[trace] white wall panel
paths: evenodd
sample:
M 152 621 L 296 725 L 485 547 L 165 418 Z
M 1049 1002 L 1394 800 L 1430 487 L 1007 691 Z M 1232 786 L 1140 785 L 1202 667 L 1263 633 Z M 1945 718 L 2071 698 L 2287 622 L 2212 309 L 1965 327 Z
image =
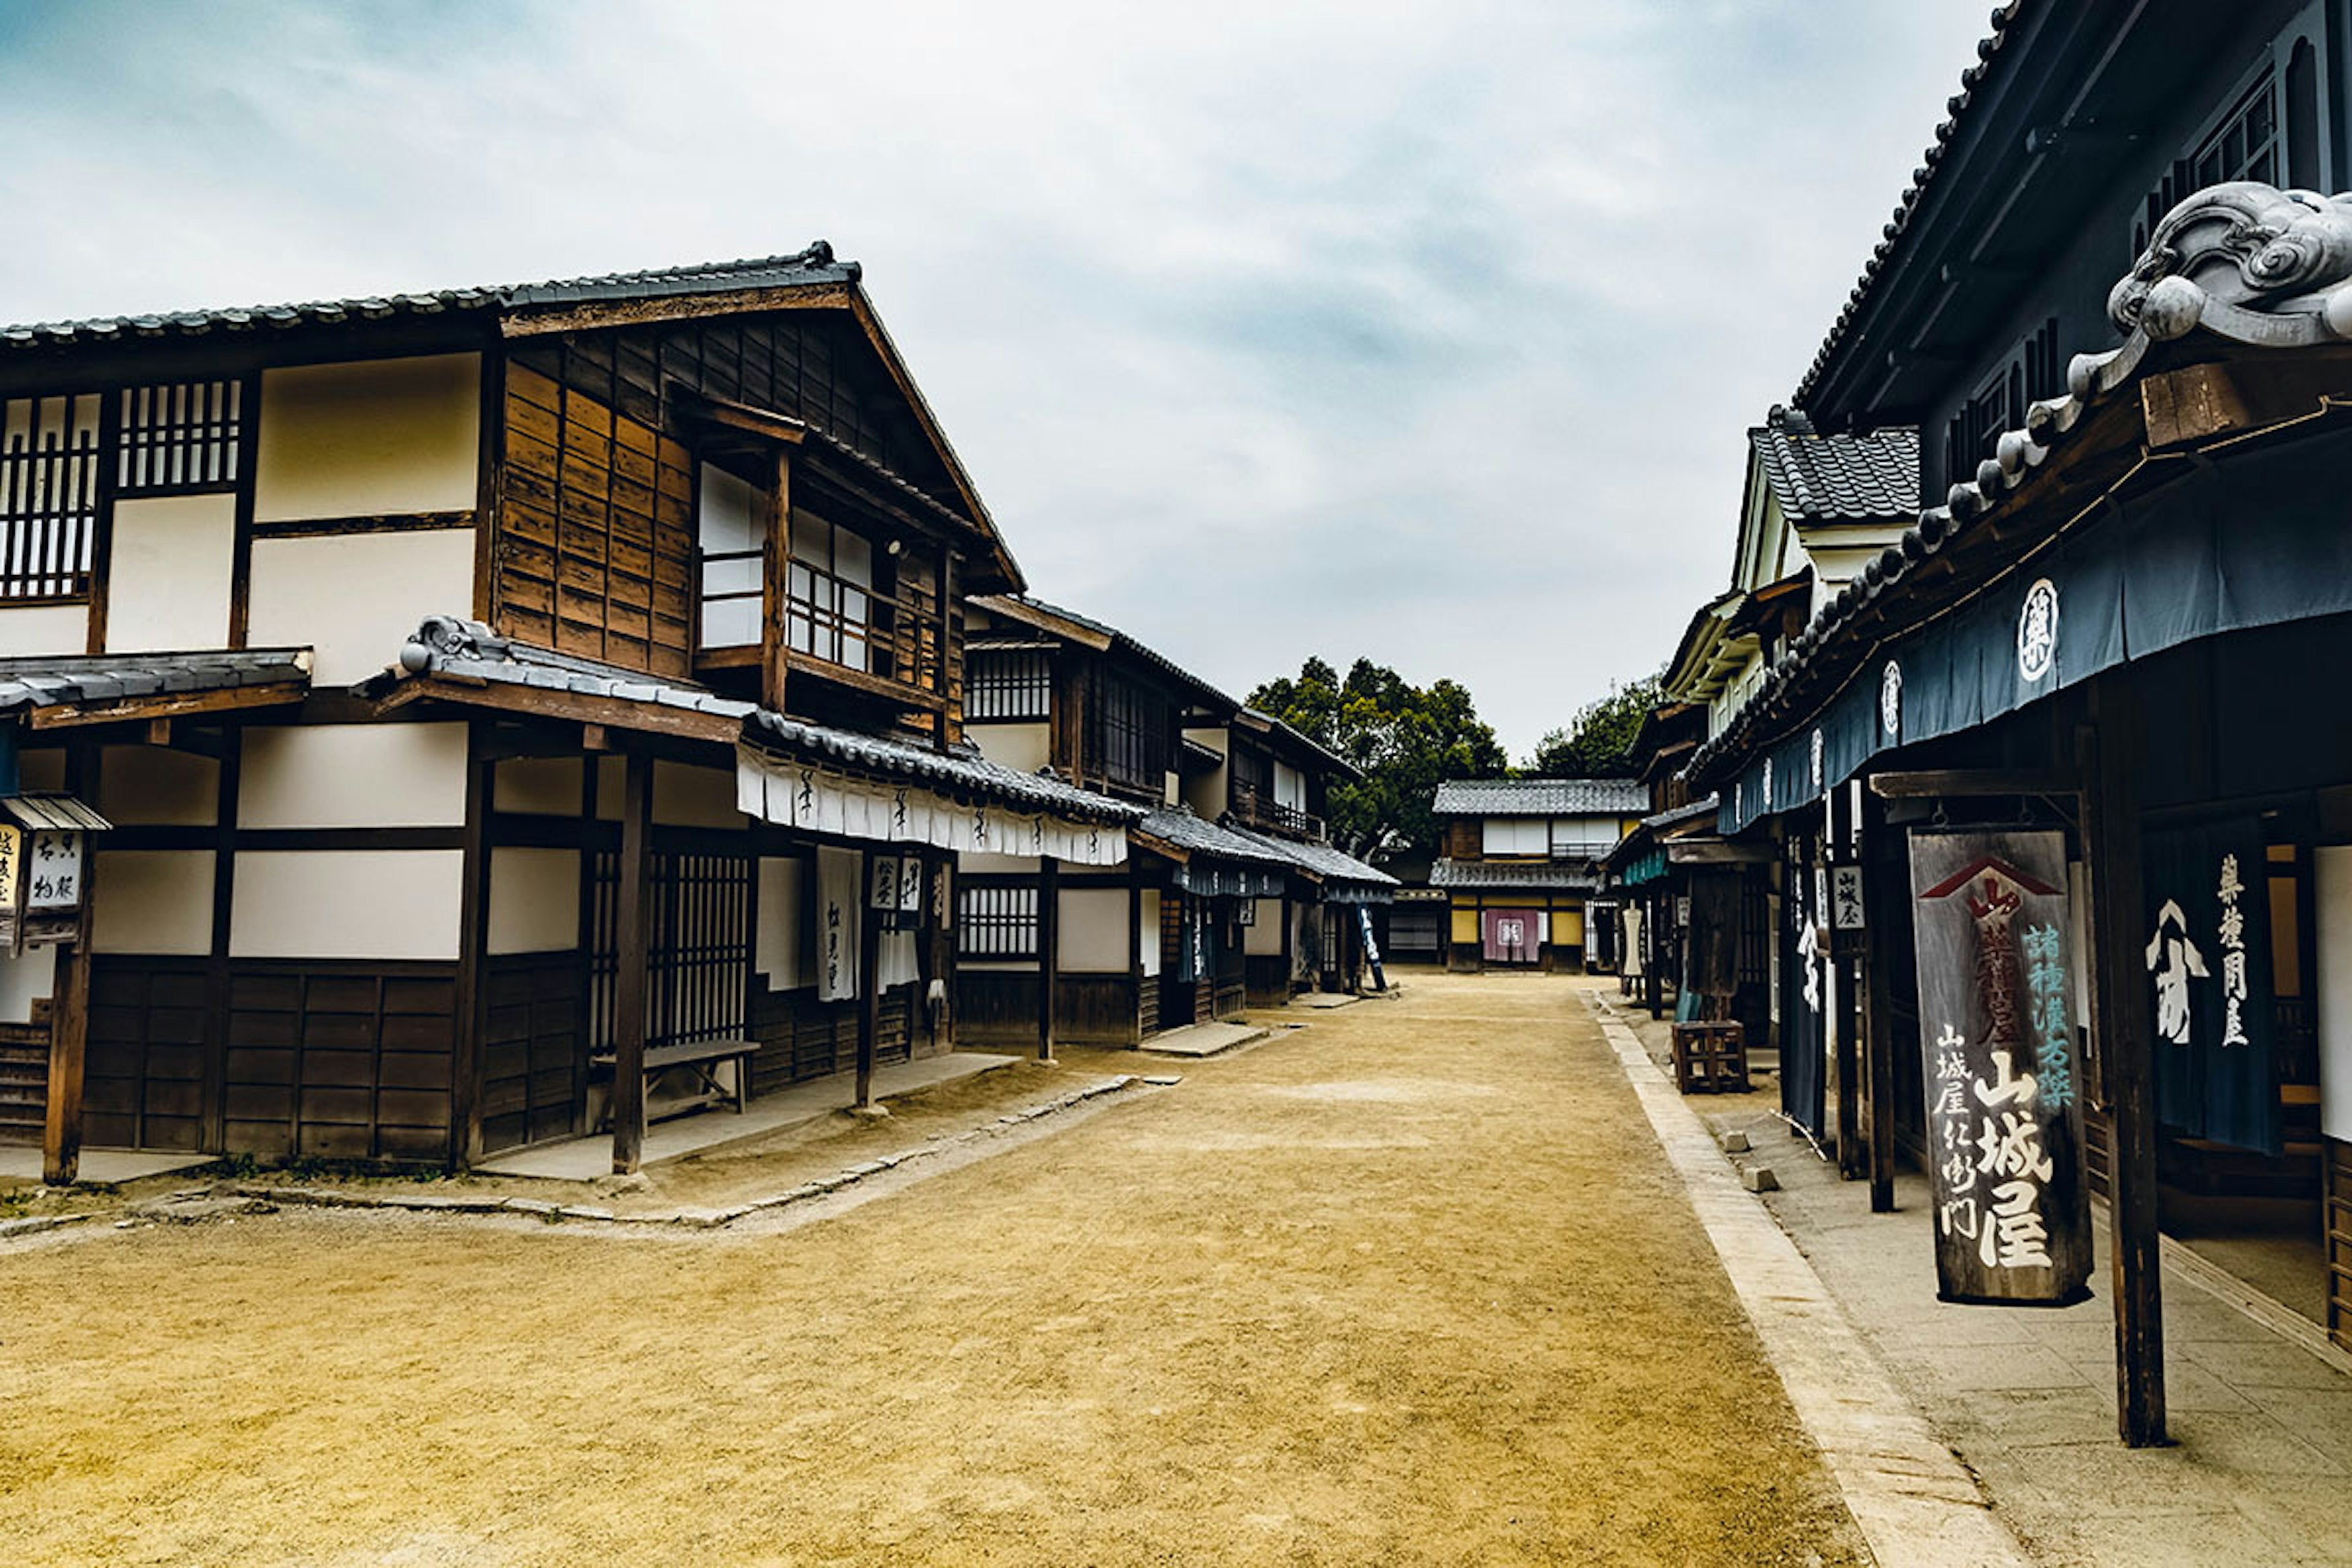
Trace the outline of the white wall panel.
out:
M 572 951 L 579 945 L 581 860 L 577 850 L 545 847 L 503 847 L 492 850 L 487 950 L 491 955 Z
M 218 648 L 227 647 L 236 536 L 236 498 L 227 494 L 120 500 L 114 509 L 108 582 L 106 647 L 110 653 Z
M 477 503 L 480 406 L 480 356 L 466 353 L 274 369 L 264 372 L 255 472 L 256 520 L 262 522 L 473 510 Z
M 457 826 L 464 822 L 467 748 L 466 725 L 456 722 L 385 724 L 257 726 L 246 731 L 239 784 L 238 824 L 248 828 L 413 826 Z
M 392 960 L 454 960 L 457 957 L 463 861 L 461 850 L 247 851 L 237 853 L 232 902 L 230 953 L 236 957 Z
M 313 682 L 320 689 L 353 682 L 386 668 L 428 615 L 469 615 L 473 605 L 475 533 L 471 528 L 455 528 L 336 536 L 257 539 L 252 547 L 248 642 L 251 647 L 311 647 L 314 650 Z
M 1085 889 L 1064 887 L 1059 891 L 1056 949 L 1058 968 L 1065 973 L 1128 973 L 1129 968 L 1128 893 L 1125 889 Z
M 757 864 L 757 905 L 753 960 L 754 971 L 765 976 L 770 991 L 785 991 L 814 983 L 814 976 L 806 959 L 804 935 L 807 902 L 805 861 L 792 858 L 762 857 Z
M 1161 973 L 1160 952 L 1161 889 L 1146 888 L 1140 894 L 1139 921 L 1142 940 L 1142 973 L 1148 976 L 1157 976 Z
M 159 955 L 205 955 L 211 952 L 215 859 L 211 850 L 131 851 L 102 850 L 98 854 L 91 942 L 95 952 Z
M 966 734 L 988 759 L 1017 772 L 1034 773 L 1047 765 L 1051 757 L 1049 727 L 1044 722 L 967 723 Z
M 30 1023 L 33 1003 L 53 996 L 57 949 L 51 945 L 30 950 L 20 957 L 0 954 L 0 1022 L 22 1024 Z
M 15 607 L 0 609 L 0 657 L 63 653 L 79 655 L 88 652 L 89 608 L 82 605 Z
M 1253 900 L 1253 924 L 1244 929 L 1244 953 L 1248 956 L 1279 956 L 1283 947 L 1283 921 L 1285 903 L 1284 900 L 1261 898 Z

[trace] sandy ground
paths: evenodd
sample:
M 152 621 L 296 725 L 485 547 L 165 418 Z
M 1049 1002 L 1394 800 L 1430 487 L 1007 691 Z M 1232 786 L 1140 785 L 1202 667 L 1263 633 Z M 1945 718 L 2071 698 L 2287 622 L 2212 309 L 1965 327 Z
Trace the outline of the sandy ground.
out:
M 1235 1056 L 1184 1065 L 1185 1082 L 786 1234 L 520 1231 L 443 1217 L 289 1211 L 215 1225 L 100 1231 L 0 1252 L 0 1548 L 13 1563 L 1843 1563 L 1864 1560 L 1855 1534 L 1596 1029 L 1563 979 L 1415 977 L 1403 1001 L 1359 1005 Z

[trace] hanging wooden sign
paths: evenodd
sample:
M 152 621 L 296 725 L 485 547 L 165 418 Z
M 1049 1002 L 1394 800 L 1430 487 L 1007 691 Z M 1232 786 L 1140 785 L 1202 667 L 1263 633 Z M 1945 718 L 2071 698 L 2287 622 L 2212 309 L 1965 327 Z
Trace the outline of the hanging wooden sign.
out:
M 2050 830 L 1983 831 L 1915 828 L 1910 844 L 1921 1041 L 1939 1293 L 1947 1300 L 2013 1304 L 2062 1304 L 2085 1297 L 2094 1256 L 2081 1133 L 2080 1076 L 2074 1026 L 2064 837 Z

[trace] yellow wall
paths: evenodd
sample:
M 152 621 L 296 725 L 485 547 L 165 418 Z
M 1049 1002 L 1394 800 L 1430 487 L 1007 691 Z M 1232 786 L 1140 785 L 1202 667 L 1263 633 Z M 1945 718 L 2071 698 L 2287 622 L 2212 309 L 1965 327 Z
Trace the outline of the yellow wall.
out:
M 113 510 L 105 645 L 110 653 L 220 648 L 227 645 L 235 555 L 236 498 L 227 494 L 120 500 Z
M 1451 939 L 1454 943 L 1477 944 L 1482 939 L 1479 911 L 1475 909 L 1457 906 L 1451 910 Z
M 1581 945 L 1584 940 L 1584 918 L 1581 910 L 1556 910 L 1551 917 L 1551 941 L 1555 946 Z
M 255 478 L 257 522 L 471 510 L 476 506 L 480 413 L 480 356 L 465 353 L 268 370 L 263 375 Z

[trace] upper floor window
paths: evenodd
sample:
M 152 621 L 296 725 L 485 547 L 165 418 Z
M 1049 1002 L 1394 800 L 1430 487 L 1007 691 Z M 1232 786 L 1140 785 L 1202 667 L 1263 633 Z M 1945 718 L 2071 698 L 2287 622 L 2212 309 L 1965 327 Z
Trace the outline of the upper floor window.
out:
M 245 407 L 245 386 L 238 381 L 210 381 L 125 388 L 119 395 L 119 445 L 114 482 L 121 496 L 181 494 L 233 489 L 238 481 Z
M 100 396 L 83 395 L 7 400 L 0 405 L 0 601 L 72 602 L 89 597 L 100 476 Z
M 869 671 L 876 591 L 876 563 L 871 542 L 856 532 L 794 508 L 791 527 L 791 559 L 785 605 L 787 645 L 791 649 L 860 671 Z
M 699 468 L 698 534 L 699 549 L 701 617 L 699 646 L 705 649 L 751 646 L 761 643 L 764 554 L 759 492 L 748 480 L 715 465 L 704 462 Z
M 1045 650 L 982 650 L 968 657 L 964 706 L 966 720 L 1034 721 L 1051 718 L 1051 676 L 1049 658 Z
M 1546 857 L 1549 854 L 1551 840 L 1549 820 L 1543 818 L 1487 817 L 1484 821 L 1482 849 L 1485 856 L 1491 858 L 1522 856 Z
M 2224 182 L 2244 180 L 2273 184 L 2282 184 L 2282 158 L 2274 79 L 2266 69 L 2186 156 L 2178 160 L 2145 199 L 2143 210 L 2134 225 L 2132 250 L 2134 261 L 2144 253 L 2156 228 L 2174 207 L 2200 189 Z
M 1154 689 L 1115 675 L 1107 677 L 1093 689 L 1093 723 L 1089 726 L 1097 770 L 1108 782 L 1157 791 L 1162 788 L 1171 759 L 1171 707 L 1166 699 Z

